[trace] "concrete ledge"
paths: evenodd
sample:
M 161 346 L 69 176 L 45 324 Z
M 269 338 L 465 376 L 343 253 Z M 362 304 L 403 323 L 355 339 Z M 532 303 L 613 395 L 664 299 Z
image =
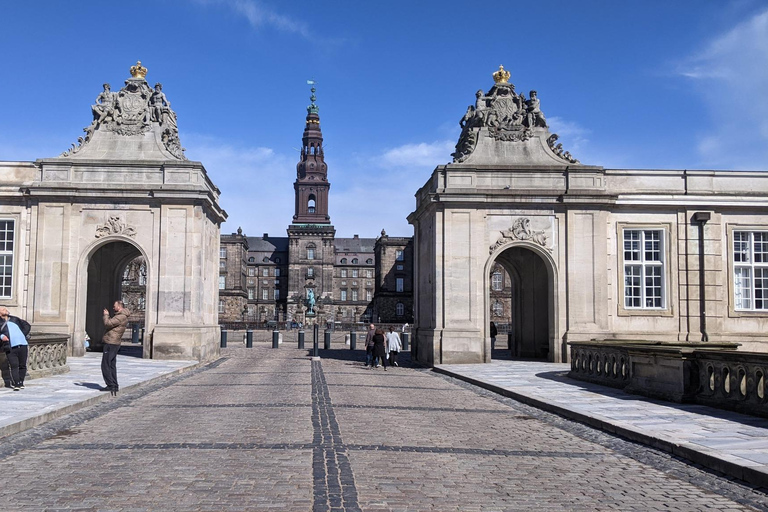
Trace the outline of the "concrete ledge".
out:
M 599 415 L 590 415 L 568 407 L 555 404 L 523 394 L 474 378 L 451 371 L 442 367 L 434 367 L 433 371 L 449 376 L 542 410 L 556 414 L 561 416 L 654 448 L 673 454 L 694 463 L 760 487 L 768 487 L 768 468 L 734 456 L 732 461 L 725 459 L 722 454 L 688 443 L 674 443 L 645 433 L 637 429 L 621 425 Z

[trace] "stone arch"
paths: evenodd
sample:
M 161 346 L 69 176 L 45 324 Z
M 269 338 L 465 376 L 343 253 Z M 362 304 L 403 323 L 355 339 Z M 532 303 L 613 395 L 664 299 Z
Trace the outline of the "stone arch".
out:
M 103 307 L 110 309 L 115 300 L 121 300 L 122 275 L 125 268 L 136 257 L 143 256 L 146 268 L 145 329 L 147 334 L 151 332 L 153 321 L 151 313 L 155 308 L 153 279 L 154 271 L 152 261 L 144 249 L 132 238 L 122 235 L 111 235 L 94 241 L 83 251 L 78 264 L 76 284 L 77 288 L 73 340 L 73 355 L 82 355 L 85 351 L 81 343 L 87 332 L 91 339 L 91 349 L 100 351 L 103 328 L 101 321 Z M 151 347 L 145 343 L 143 357 L 151 357 Z
M 511 356 L 538 359 L 551 361 L 556 360 L 559 349 L 557 298 L 558 283 L 557 266 L 549 251 L 542 246 L 526 241 L 516 240 L 498 247 L 489 257 L 484 270 L 486 276 L 490 275 L 496 262 L 506 270 L 512 281 L 512 306 L 511 317 L 512 343 Z M 484 279 L 485 317 L 486 361 L 490 360 L 490 291 L 491 286 L 490 279 Z M 506 340 L 497 338 L 497 346 L 506 344 Z

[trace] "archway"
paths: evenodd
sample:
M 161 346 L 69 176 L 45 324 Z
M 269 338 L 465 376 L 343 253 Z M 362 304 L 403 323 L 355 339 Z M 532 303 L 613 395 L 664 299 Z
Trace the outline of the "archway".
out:
M 126 267 L 137 258 L 143 256 L 139 249 L 133 244 L 122 240 L 109 242 L 98 248 L 89 259 L 87 269 L 87 289 L 85 315 L 85 329 L 90 339 L 91 350 L 100 351 L 102 347 L 102 339 L 104 332 L 104 328 L 102 320 L 103 309 L 107 308 L 111 313 L 113 303 L 118 300 L 123 300 L 123 279 Z
M 506 315 L 509 340 L 509 350 L 505 353 L 515 358 L 546 360 L 551 358 L 551 342 L 554 338 L 553 328 L 554 278 L 550 263 L 535 251 L 522 245 L 516 245 L 503 250 L 494 261 L 505 270 L 509 280 L 509 303 L 504 309 Z M 508 346 L 506 336 L 500 333 L 497 339 L 497 354 Z M 490 306 L 485 313 L 489 318 L 485 325 L 494 320 L 493 311 L 494 303 L 490 301 Z M 485 285 L 490 289 L 492 285 L 490 278 Z

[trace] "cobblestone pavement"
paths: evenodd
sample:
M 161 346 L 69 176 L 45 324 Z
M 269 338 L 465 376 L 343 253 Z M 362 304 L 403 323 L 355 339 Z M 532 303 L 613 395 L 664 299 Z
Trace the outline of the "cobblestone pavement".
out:
M 247 511 L 389 511 L 622 510 L 768 510 L 768 500 L 763 492 L 687 464 L 668 454 L 626 441 L 433 372 L 409 365 L 405 356 L 400 368 L 365 370 L 362 365 L 363 351 L 331 350 L 319 361 L 310 361 L 305 350 L 258 347 L 248 350 L 239 347 L 223 350 L 224 358 L 207 366 L 130 392 L 3 440 L 0 446 L 0 509 L 5 510 L 150 511 L 164 510 Z

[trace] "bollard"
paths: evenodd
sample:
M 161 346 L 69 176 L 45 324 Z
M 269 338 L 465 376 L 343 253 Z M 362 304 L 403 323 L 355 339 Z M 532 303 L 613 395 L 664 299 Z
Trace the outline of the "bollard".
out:
M 276 350 L 279 346 L 279 334 L 280 334 L 278 330 L 274 330 L 272 333 L 272 348 Z
M 222 348 L 226 348 L 227 346 L 227 330 L 225 329 L 221 329 L 221 336 L 220 347 Z
M 132 330 L 132 343 L 138 343 L 139 341 L 139 330 L 138 325 L 134 324 L 133 323 Z
M 508 340 L 508 345 L 507 349 L 511 351 L 513 346 L 513 333 L 511 332 L 509 332 L 507 336 Z
M 318 326 L 315 324 L 313 327 L 313 357 L 315 358 L 319 358 L 319 354 L 318 345 L 319 342 L 318 337 Z
M 249 329 L 249 330 L 246 331 L 246 348 L 252 348 L 253 346 L 253 331 Z
M 140 331 L 140 342 L 143 344 L 145 333 L 145 329 L 143 326 Z
M 350 335 L 350 350 L 355 350 L 356 348 L 356 343 L 357 333 L 351 330 Z
M 298 348 L 300 349 L 304 349 L 305 347 L 305 334 L 303 330 L 299 330 L 301 331 L 298 331 Z
M 329 350 L 331 347 L 331 333 L 329 330 L 325 330 L 324 333 L 324 350 Z
M 403 351 L 407 351 L 409 346 L 409 340 L 410 336 L 409 333 L 403 332 L 402 335 L 402 349 Z

